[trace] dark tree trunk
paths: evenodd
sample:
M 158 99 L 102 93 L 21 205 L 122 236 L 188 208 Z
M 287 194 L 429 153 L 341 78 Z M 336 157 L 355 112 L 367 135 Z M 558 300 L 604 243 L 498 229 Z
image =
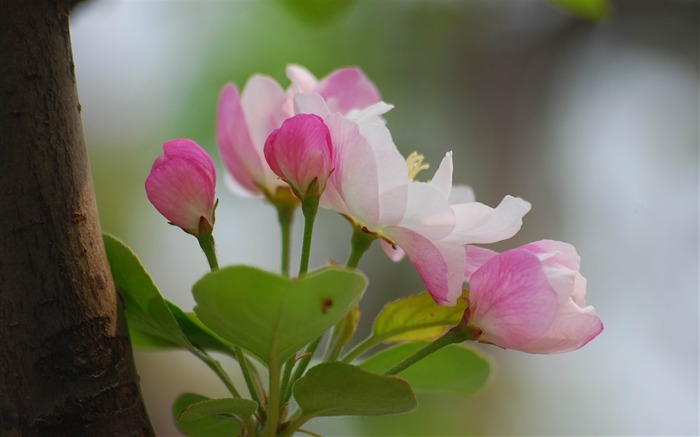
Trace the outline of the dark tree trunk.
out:
M 73 435 L 78 436 L 153 435 L 152 429 L 143 405 L 123 314 L 105 256 L 82 129 L 69 33 L 70 2 L 63 0 L 2 0 L 0 6 L 1 65 L 0 88 L 0 285 L 0 435 Z

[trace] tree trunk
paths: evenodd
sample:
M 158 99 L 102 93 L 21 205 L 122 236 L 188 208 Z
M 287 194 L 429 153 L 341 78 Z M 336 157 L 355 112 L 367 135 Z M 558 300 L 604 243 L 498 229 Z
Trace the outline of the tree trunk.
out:
M 1 49 L 0 104 L 0 307 L 0 435 L 73 435 L 77 436 L 154 435 L 142 401 L 124 317 L 107 262 L 102 240 L 82 129 L 69 33 L 70 2 L 65 0 L 2 0 L 0 16 Z

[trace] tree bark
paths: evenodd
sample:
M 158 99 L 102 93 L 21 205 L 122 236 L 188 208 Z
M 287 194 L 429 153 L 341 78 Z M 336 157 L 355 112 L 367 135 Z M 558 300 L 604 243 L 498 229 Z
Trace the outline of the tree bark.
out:
M 0 106 L 0 300 L 0 435 L 73 435 L 77 436 L 154 435 L 142 401 L 121 303 L 111 276 L 103 245 L 82 128 L 69 33 L 70 0 L 2 0 L 0 16 L 1 49 Z

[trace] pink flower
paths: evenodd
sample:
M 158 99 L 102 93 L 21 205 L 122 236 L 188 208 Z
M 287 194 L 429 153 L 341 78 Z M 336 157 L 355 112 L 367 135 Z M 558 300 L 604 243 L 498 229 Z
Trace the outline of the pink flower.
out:
M 405 253 L 416 268 L 435 301 L 443 305 L 453 305 L 461 295 L 465 260 L 464 245 L 477 242 L 493 242 L 512 236 L 520 227 L 522 217 L 529 209 L 529 204 L 521 199 L 509 197 L 496 210 L 475 202 L 465 207 L 450 204 L 452 161 L 449 153 L 432 183 L 416 182 L 410 177 L 407 162 L 398 151 L 387 128 L 379 116 L 392 107 L 381 102 L 347 116 L 331 112 L 320 96 L 311 94 L 300 94 L 295 97 L 295 111 L 318 114 L 323 118 L 330 132 L 333 146 L 333 172 L 328 179 L 320 206 L 340 212 L 357 227 L 383 240 L 383 246 L 392 259 L 399 260 Z M 417 172 L 414 163 L 410 163 L 412 177 Z
M 264 150 L 266 159 L 274 173 L 289 184 L 300 199 L 319 195 L 323 192 L 328 177 L 332 171 L 332 148 L 329 130 L 321 118 L 312 114 L 300 114 L 286 120 L 279 129 L 274 130 L 267 139 Z
M 603 329 L 603 324 L 592 306 L 585 306 L 586 279 L 579 273 L 580 259 L 573 246 L 559 241 L 543 240 L 498 254 L 489 250 L 470 246 L 466 247 L 467 262 L 465 269 L 466 280 L 469 281 L 468 306 L 464 320 L 480 342 L 491 343 L 502 347 L 526 352 L 547 354 L 569 352 L 580 348 L 597 336 Z
M 236 194 L 247 196 L 258 196 L 263 195 L 270 199 L 274 198 L 277 189 L 287 187 L 286 183 L 278 178 L 265 160 L 264 151 L 265 142 L 272 131 L 280 127 L 283 121 L 299 113 L 294 111 L 293 102 L 294 95 L 300 92 L 318 93 L 328 100 L 335 110 L 345 113 L 362 109 L 380 100 L 379 94 L 374 86 L 358 68 L 346 68 L 335 71 L 319 82 L 310 72 L 302 67 L 291 65 L 286 69 L 292 84 L 286 92 L 279 84 L 270 77 L 259 75 L 252 76 L 245 86 L 241 96 L 234 84 L 227 84 L 221 91 L 218 106 L 216 135 L 219 151 L 227 171 L 226 184 Z
M 335 70 L 324 78 L 318 81 L 313 74 L 303 67 L 298 65 L 288 65 L 286 71 L 287 75 L 292 83 L 291 90 L 295 93 L 312 93 L 319 94 L 325 101 L 331 111 L 347 115 L 354 110 L 361 110 L 381 101 L 381 96 L 376 87 L 358 67 L 349 67 Z
M 173 139 L 163 144 L 164 154 L 157 158 L 145 183 L 147 197 L 157 210 L 171 223 L 194 235 L 210 232 L 215 222 L 214 212 L 216 205 L 215 195 L 216 173 L 212 159 L 197 143 L 189 139 Z

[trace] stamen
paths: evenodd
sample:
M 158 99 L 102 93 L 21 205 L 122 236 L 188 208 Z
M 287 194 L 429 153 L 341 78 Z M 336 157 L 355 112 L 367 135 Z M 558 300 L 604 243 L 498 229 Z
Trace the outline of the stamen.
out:
M 420 171 L 428 169 L 430 165 L 426 163 L 426 164 L 423 163 L 424 159 L 424 155 L 421 155 L 414 151 L 408 156 L 406 160 L 408 171 L 408 176 L 410 181 L 414 181 L 416 176 Z

